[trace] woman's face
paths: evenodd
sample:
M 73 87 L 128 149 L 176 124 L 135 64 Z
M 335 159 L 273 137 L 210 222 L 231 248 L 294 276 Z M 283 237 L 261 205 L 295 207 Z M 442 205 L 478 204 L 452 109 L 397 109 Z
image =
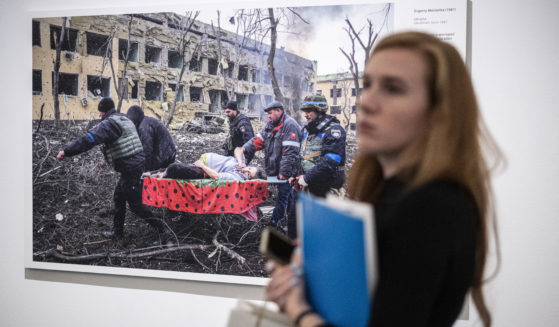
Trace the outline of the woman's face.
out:
M 415 51 L 401 48 L 388 48 L 375 53 L 366 65 L 363 78 L 363 90 L 359 99 L 357 116 L 358 128 L 358 145 L 362 152 L 377 155 L 378 159 L 397 159 L 404 149 L 421 134 L 426 125 L 428 118 L 428 92 L 425 80 L 427 68 L 422 56 Z

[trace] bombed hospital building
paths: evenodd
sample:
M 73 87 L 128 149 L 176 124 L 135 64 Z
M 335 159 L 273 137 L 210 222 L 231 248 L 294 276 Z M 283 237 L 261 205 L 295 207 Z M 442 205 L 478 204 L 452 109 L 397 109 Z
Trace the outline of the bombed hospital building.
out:
M 98 118 L 97 105 L 101 97 L 111 97 L 117 104 L 122 97 L 121 111 L 126 112 L 131 105 L 140 105 L 147 114 L 162 120 L 168 118 L 175 102 L 172 124 L 183 123 L 192 119 L 196 113 L 218 113 L 227 100 L 236 100 L 240 109 L 251 115 L 260 116 L 263 106 L 275 99 L 267 63 L 270 46 L 196 20 L 188 24 L 186 17 L 171 13 L 133 15 L 68 17 L 63 29 L 63 18 L 43 18 L 33 19 L 33 119 L 55 120 L 55 68 L 57 60 L 57 46 L 59 46 L 58 95 L 60 120 L 82 120 Z M 304 96 L 314 91 L 316 82 L 316 63 L 278 48 L 275 52 L 274 62 L 275 74 L 287 108 L 296 108 Z

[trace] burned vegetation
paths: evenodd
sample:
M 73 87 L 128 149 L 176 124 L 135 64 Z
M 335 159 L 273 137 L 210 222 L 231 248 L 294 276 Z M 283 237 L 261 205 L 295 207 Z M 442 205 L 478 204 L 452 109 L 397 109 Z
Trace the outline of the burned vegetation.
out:
M 101 151 L 95 149 L 61 162 L 56 160 L 56 153 L 69 141 L 83 134 L 98 121 L 62 122 L 56 129 L 52 121 L 42 122 L 37 132 L 38 122 L 34 122 L 33 145 L 33 259 L 37 261 L 188 272 L 260 277 L 267 276 L 264 267 L 265 260 L 258 252 L 261 231 L 268 224 L 270 213 L 259 212 L 259 222 L 250 221 L 240 215 L 232 214 L 219 214 L 199 215 L 159 208 L 152 208 L 153 212 L 167 223 L 176 237 L 176 245 L 168 248 L 160 245 L 157 232 L 141 219 L 128 210 L 125 222 L 125 236 L 123 240 L 115 240 L 104 237 L 101 232 L 111 230 L 113 219 L 113 191 L 119 175 L 105 163 Z M 200 133 L 200 130 L 190 131 L 192 125 L 188 124 L 183 129 L 171 131 L 180 148 L 176 160 L 187 163 L 195 161 L 203 152 L 220 152 L 225 134 Z M 259 207 L 272 206 L 274 198 L 272 186 L 269 199 Z M 263 159 L 257 158 L 252 162 L 261 165 Z M 214 125 L 210 130 L 219 131 Z

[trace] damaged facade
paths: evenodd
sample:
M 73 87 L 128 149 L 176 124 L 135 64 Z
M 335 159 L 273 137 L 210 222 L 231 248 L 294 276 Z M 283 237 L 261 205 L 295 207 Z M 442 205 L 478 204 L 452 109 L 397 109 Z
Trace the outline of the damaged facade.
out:
M 177 23 L 182 17 L 172 13 L 134 15 L 69 17 L 65 35 L 62 45 L 59 89 L 60 119 L 84 120 L 98 117 L 97 104 L 102 97 L 112 97 L 117 104 L 118 98 L 110 63 L 106 57 L 108 43 L 112 46 L 112 61 L 117 84 L 122 78 L 125 54 L 128 46 L 128 22 L 132 17 L 129 58 L 126 75 L 127 79 L 121 111 L 126 112 L 131 105 L 140 105 L 148 115 L 161 119 L 165 118 L 177 91 L 179 95 L 172 124 L 176 125 L 193 119 L 196 112 L 219 113 L 222 106 L 229 100 L 236 100 L 240 109 L 250 115 L 261 117 L 263 106 L 275 99 L 266 63 L 269 46 L 250 41 L 244 47 L 240 46 L 239 35 L 221 30 L 219 38 L 215 36 L 211 25 L 195 21 L 187 37 L 189 41 L 186 52 L 187 63 L 182 80 L 178 81 L 183 61 L 178 49 L 181 30 Z M 52 88 L 56 42 L 60 35 L 62 18 L 40 18 L 33 20 L 33 119 L 54 119 Z M 274 63 L 278 81 L 285 99 L 284 107 L 297 108 L 302 98 L 316 89 L 316 63 L 277 48 Z
M 357 94 L 354 83 L 353 76 L 349 71 L 344 73 L 321 75 L 317 76 L 317 81 L 316 92 L 325 96 L 329 105 L 329 114 L 336 117 L 344 128 L 347 126 L 347 133 L 351 132 L 355 133 L 356 129 L 356 106 Z M 362 90 L 362 78 L 359 78 L 360 89 Z

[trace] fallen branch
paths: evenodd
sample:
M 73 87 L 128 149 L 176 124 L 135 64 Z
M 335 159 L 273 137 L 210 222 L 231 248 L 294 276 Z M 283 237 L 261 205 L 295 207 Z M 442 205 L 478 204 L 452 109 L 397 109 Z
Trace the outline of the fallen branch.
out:
M 162 254 L 185 250 L 191 250 L 198 249 L 203 250 L 208 247 L 205 245 L 182 245 L 177 247 L 167 248 L 153 251 L 138 253 L 131 254 L 127 252 L 111 253 L 100 253 L 85 255 L 67 255 L 63 254 L 56 249 L 52 249 L 44 253 L 45 256 L 52 256 L 60 260 L 64 260 L 70 262 L 80 262 L 87 261 L 104 258 L 115 259 L 131 259 L 154 256 Z
M 222 250 L 234 259 L 235 259 L 240 262 L 238 263 L 245 264 L 246 260 L 246 259 L 231 249 L 225 246 L 217 241 L 217 236 L 219 235 L 219 231 L 214 237 L 213 241 L 212 241 L 215 246 L 219 249 Z

